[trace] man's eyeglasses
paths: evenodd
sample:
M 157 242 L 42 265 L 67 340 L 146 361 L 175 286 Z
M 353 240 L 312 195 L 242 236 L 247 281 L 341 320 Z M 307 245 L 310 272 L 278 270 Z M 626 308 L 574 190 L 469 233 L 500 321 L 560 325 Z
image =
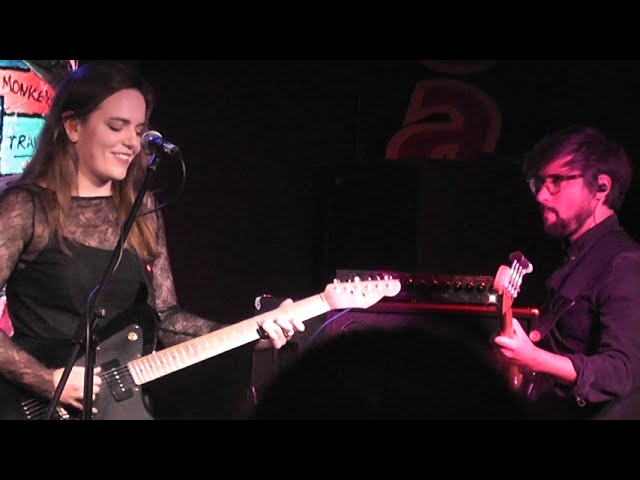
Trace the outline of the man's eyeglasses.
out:
M 560 174 L 553 174 L 542 177 L 538 176 L 528 179 L 529 188 L 535 196 L 539 193 L 544 185 L 547 189 L 550 195 L 555 195 L 560 191 L 562 182 L 583 177 L 583 174 L 562 175 Z

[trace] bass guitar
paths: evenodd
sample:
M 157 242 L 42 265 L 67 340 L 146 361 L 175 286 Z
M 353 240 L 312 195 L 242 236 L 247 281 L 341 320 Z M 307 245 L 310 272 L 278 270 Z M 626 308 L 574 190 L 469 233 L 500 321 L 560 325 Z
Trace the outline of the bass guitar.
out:
M 509 337 L 513 337 L 514 333 L 513 328 L 513 319 L 512 308 L 514 300 L 519 293 L 523 278 L 525 274 L 532 272 L 533 266 L 524 256 L 521 252 L 517 251 L 508 255 L 512 266 L 501 265 L 495 275 L 493 288 L 499 293 L 499 302 L 500 335 Z M 520 390 L 523 380 L 523 374 L 516 365 L 510 364 L 507 367 L 507 379 L 511 388 L 516 391 Z

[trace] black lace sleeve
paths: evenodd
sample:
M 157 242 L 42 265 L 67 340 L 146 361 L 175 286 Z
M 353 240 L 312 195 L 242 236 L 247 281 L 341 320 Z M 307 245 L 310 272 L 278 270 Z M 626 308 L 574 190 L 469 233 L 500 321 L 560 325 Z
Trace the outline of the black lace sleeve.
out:
M 164 222 L 161 214 L 157 212 L 157 219 L 158 224 L 157 232 L 159 256 L 154 263 L 153 272 L 153 287 L 155 298 L 155 306 L 160 317 L 159 334 L 159 339 L 164 346 L 174 345 L 183 341 L 206 334 L 226 325 L 214 322 L 186 312 L 178 305 L 168 252 Z
M 43 235 L 42 223 L 36 222 L 36 218 L 40 218 L 41 211 L 36 212 L 34 197 L 30 192 L 19 188 L 13 188 L 5 191 L 0 197 L 0 286 L 4 286 L 14 269 L 20 268 L 21 261 L 33 255 L 34 249 L 41 247 Z M 26 387 L 39 395 L 50 397 L 53 392 L 53 381 L 52 372 L 41 364 L 34 358 L 16 346 L 4 332 L 0 332 L 0 374 L 5 377 Z M 39 223 L 38 227 L 34 226 Z
M 32 239 L 34 230 L 34 203 L 32 197 L 27 191 L 16 188 L 5 191 L 0 197 L 0 287 L 4 286 L 12 272 L 16 267 L 22 254 L 30 243 Z

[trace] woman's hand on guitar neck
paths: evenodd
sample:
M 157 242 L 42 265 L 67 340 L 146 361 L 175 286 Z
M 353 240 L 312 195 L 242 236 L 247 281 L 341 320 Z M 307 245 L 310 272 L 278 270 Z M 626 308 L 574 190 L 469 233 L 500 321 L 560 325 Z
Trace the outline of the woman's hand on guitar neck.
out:
M 285 299 L 274 312 L 281 312 L 273 319 L 268 319 L 260 324 L 260 328 L 264 334 L 264 339 L 259 341 L 256 348 L 260 349 L 272 347 L 278 349 L 285 345 L 291 338 L 295 332 L 300 332 L 304 330 L 305 326 L 302 320 L 294 318 L 287 311 L 286 306 L 290 305 L 294 302 L 290 299 Z
M 513 336 L 499 335 L 494 338 L 494 342 L 498 345 L 500 352 L 513 363 L 520 366 L 530 367 L 536 357 L 538 349 L 532 342 L 527 334 L 522 327 L 519 321 L 513 317 Z
M 69 405 L 81 410 L 83 406 L 84 378 L 85 371 L 84 367 L 74 366 L 72 369 L 60 398 L 61 404 Z M 102 379 L 98 376 L 101 371 L 101 367 L 94 368 L 93 387 L 93 400 L 96 396 L 99 392 Z M 64 369 L 61 368 L 53 371 L 53 383 L 54 391 L 61 379 Z M 93 413 L 97 413 L 94 407 Z

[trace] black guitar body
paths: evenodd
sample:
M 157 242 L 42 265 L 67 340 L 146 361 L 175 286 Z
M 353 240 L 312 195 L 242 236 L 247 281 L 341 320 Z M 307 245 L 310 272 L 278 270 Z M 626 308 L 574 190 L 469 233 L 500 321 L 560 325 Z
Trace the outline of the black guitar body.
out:
M 142 387 L 134 383 L 127 367 L 128 362 L 151 352 L 153 348 L 153 338 L 157 321 L 157 313 L 145 304 L 123 313 L 113 319 L 108 328 L 100 332 L 96 352 L 96 366 L 102 366 L 101 376 L 103 380 L 100 392 L 93 403 L 93 407 L 97 409 L 97 413 L 92 415 L 93 420 L 149 420 L 153 418 L 149 411 L 147 399 Z M 49 401 L 35 396 L 17 385 L 0 378 L 0 420 L 30 420 L 45 419 Z M 52 418 L 68 420 L 81 419 L 81 412 L 75 409 L 59 405 Z M 50 367 L 61 368 L 64 364 L 46 362 Z M 80 358 L 75 365 L 84 366 L 84 359 Z M 61 358 L 59 352 L 56 357 Z

